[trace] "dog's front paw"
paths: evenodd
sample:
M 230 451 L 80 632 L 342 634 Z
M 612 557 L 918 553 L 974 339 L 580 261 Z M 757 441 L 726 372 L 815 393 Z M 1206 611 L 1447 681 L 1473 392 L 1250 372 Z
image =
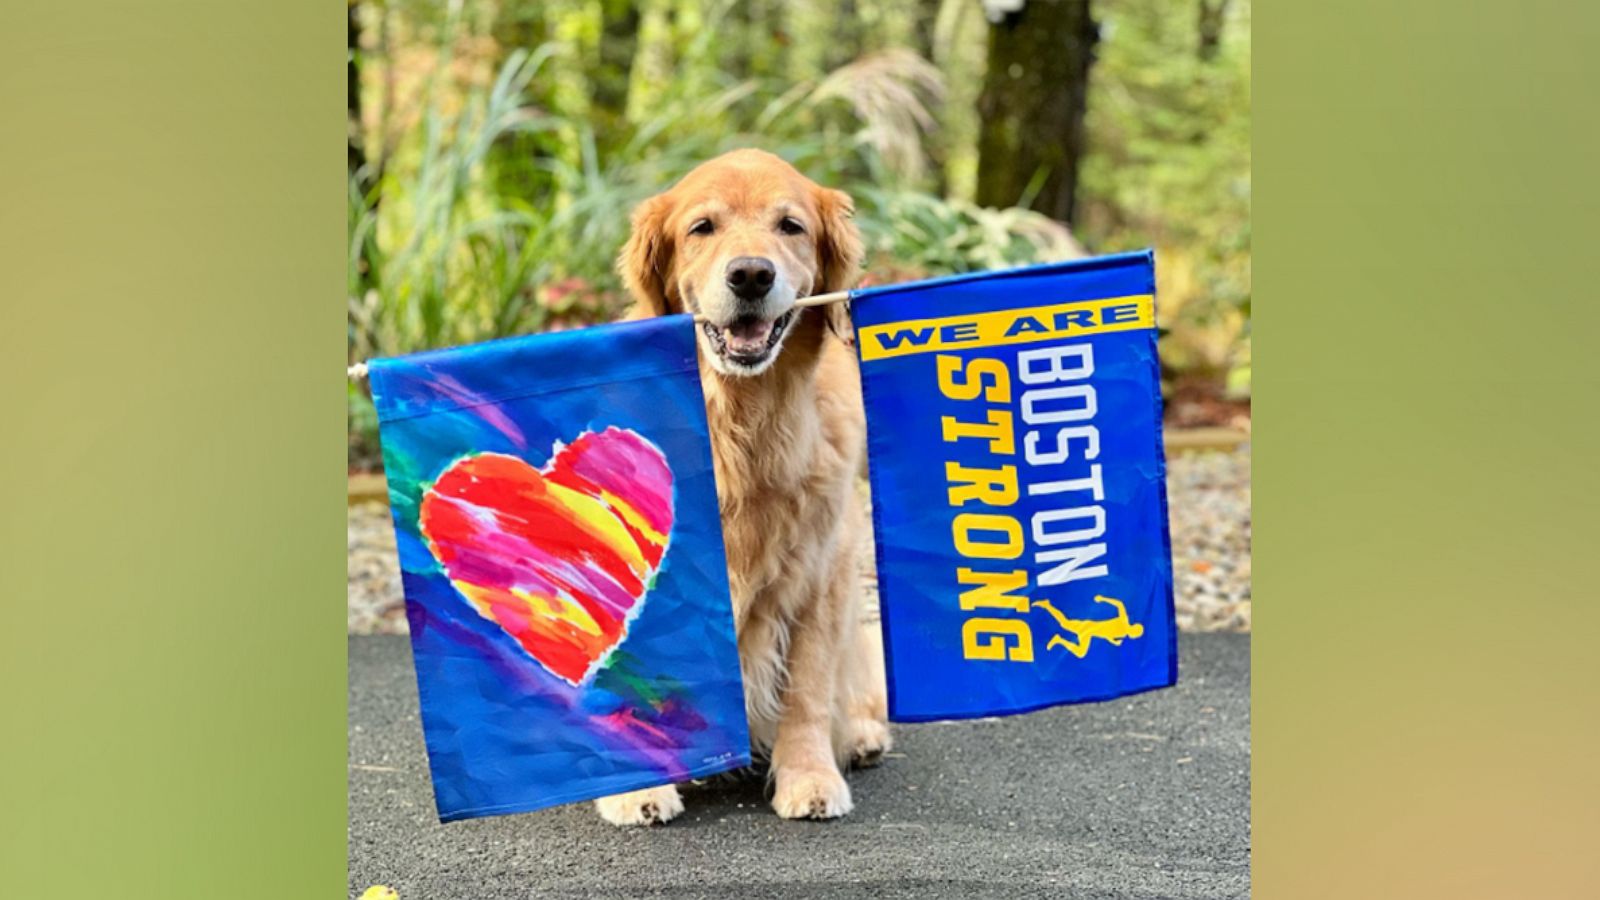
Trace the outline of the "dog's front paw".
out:
M 779 769 L 776 774 L 776 784 L 772 806 L 779 816 L 788 819 L 829 819 L 842 816 L 850 812 L 853 806 L 849 788 L 841 774 L 833 769 L 805 770 Z
M 597 809 L 604 820 L 617 826 L 633 826 L 666 823 L 683 812 L 684 806 L 676 785 L 667 785 L 601 798 L 595 801 Z
M 864 768 L 875 766 L 881 762 L 884 754 L 892 748 L 892 740 L 887 723 L 873 718 L 854 718 L 849 723 L 849 749 L 851 762 L 855 767 Z

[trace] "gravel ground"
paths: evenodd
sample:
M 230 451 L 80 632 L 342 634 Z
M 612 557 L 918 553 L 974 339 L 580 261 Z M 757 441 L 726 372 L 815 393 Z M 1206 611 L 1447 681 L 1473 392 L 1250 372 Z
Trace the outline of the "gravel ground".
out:
M 1178 625 L 1183 631 L 1200 632 L 1220 631 L 1249 632 L 1251 628 L 1251 478 L 1249 445 L 1230 452 L 1207 451 L 1173 455 L 1168 464 L 1168 504 L 1176 588 L 1175 605 Z
M 367 502 L 349 506 L 347 522 L 347 622 L 349 634 L 404 634 L 408 631 L 397 559 L 392 517 L 386 503 Z
M 1222 631 L 1249 632 L 1251 624 L 1251 510 L 1249 446 L 1230 451 L 1189 452 L 1172 455 L 1168 465 L 1169 507 L 1177 591 L 1176 608 L 1180 629 L 1193 632 Z M 348 571 L 348 631 L 352 634 L 405 634 L 406 624 L 391 519 L 386 504 L 364 503 L 349 507 L 347 527 Z M 874 601 L 876 597 L 876 575 L 871 570 L 862 574 Z

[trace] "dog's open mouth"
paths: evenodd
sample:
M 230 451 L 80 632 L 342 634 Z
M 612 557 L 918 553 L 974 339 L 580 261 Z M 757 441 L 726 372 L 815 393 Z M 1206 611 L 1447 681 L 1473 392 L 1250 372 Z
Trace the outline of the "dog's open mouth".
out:
M 773 320 L 764 320 L 751 316 L 743 316 L 726 325 L 720 326 L 710 322 L 701 323 L 703 330 L 718 355 L 731 364 L 752 369 L 764 363 L 782 339 L 787 329 L 799 310 L 792 309 Z

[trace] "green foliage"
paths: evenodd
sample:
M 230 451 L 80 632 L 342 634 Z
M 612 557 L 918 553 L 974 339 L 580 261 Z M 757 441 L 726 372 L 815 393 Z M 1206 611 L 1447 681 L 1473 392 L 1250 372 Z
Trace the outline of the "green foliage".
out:
M 868 252 L 867 278 L 876 283 L 1068 258 L 1084 253 L 1066 226 L 1025 209 L 984 209 L 970 203 L 976 176 L 976 90 L 983 80 L 988 23 L 972 0 L 550 0 L 364 0 L 367 34 L 362 50 L 363 136 L 372 170 L 353 174 L 350 183 L 348 306 L 351 360 L 608 320 L 627 303 L 612 264 L 626 236 L 628 210 L 713 155 L 753 145 L 778 153 L 813 178 L 852 194 Z M 1089 153 L 1081 171 L 1078 238 L 1096 253 L 1154 245 L 1158 251 L 1165 364 L 1249 392 L 1249 0 L 1203 0 L 1208 8 L 1226 8 L 1216 52 L 1200 52 L 1198 7 L 1159 0 L 1095 0 L 1103 35 L 1090 83 Z M 357 390 L 349 399 L 354 461 L 370 451 L 370 402 Z
M 1201 48 L 1199 3 L 1185 5 L 1180 16 L 1168 0 L 1102 0 L 1095 8 L 1103 30 L 1099 58 L 1091 74 L 1088 125 L 1091 147 L 1082 169 L 1081 238 L 1099 251 L 1147 246 L 1157 247 L 1160 314 L 1169 334 L 1161 349 L 1168 368 L 1220 376 L 1231 371 L 1229 385 L 1235 393 L 1248 393 L 1248 330 L 1250 291 L 1250 0 L 1206 0 L 1206 8 L 1225 10 L 1215 51 L 1208 58 Z
M 352 358 L 406 352 L 609 318 L 626 304 L 612 262 L 627 234 L 627 210 L 712 156 L 739 147 L 760 146 L 782 156 L 819 181 L 841 187 L 856 197 L 858 221 L 874 258 L 902 277 L 1009 266 L 1080 254 L 1066 228 L 1028 210 L 986 210 L 929 193 L 925 148 L 944 85 L 935 67 L 906 50 L 889 50 L 859 58 L 815 82 L 789 84 L 776 77 L 734 79 L 718 67 L 715 29 L 699 29 L 676 54 L 678 64 L 700 67 L 699 75 L 658 84 L 647 114 L 598 134 L 593 122 L 534 105 L 534 97 L 556 94 L 546 82 L 566 70 L 556 62 L 571 48 L 556 43 L 508 53 L 489 88 L 458 90 L 441 74 L 450 67 L 450 41 L 431 73 L 419 126 L 401 139 L 376 185 L 364 193 L 352 179 L 350 226 L 350 341 Z
M 485 163 L 497 139 L 516 131 L 549 127 L 522 106 L 524 91 L 549 54 L 514 51 L 490 90 L 471 94 L 454 114 L 442 102 L 429 103 L 419 132 L 371 191 L 362 192 L 357 175 L 350 186 L 348 290 L 351 352 L 358 357 L 474 341 L 541 324 L 529 305 L 529 290 L 548 270 L 545 239 L 552 221 L 523 201 L 484 190 Z
M 857 217 L 872 260 L 900 277 L 875 279 L 889 281 L 933 275 L 1012 267 L 1029 263 L 1075 258 L 1084 254 L 1065 226 L 1031 210 L 1015 208 L 997 210 L 982 208 L 966 201 L 943 199 L 916 191 L 883 189 L 867 184 L 855 189 L 860 212 Z

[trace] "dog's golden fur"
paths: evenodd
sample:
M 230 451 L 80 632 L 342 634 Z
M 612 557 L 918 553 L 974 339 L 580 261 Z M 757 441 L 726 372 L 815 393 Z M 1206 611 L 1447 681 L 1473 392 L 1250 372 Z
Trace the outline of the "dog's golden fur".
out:
M 848 315 L 837 305 L 801 310 L 761 371 L 727 373 L 701 333 L 701 365 L 748 714 L 756 749 L 770 758 L 774 810 L 786 818 L 829 818 L 849 813 L 853 802 L 841 768 L 875 761 L 889 746 L 880 644 L 875 629 L 862 625 L 858 550 L 865 521 L 855 484 L 865 444 L 858 367 L 844 337 L 849 334 Z M 711 160 L 635 211 L 631 236 L 618 261 L 636 304 L 630 318 L 689 311 L 715 317 L 731 299 L 718 294 L 729 259 L 759 256 L 776 264 L 776 315 L 802 296 L 851 287 L 862 253 L 848 195 L 817 186 L 774 155 L 746 149 Z M 683 809 L 676 786 L 608 797 L 597 802 L 602 816 L 618 825 L 667 821 Z

